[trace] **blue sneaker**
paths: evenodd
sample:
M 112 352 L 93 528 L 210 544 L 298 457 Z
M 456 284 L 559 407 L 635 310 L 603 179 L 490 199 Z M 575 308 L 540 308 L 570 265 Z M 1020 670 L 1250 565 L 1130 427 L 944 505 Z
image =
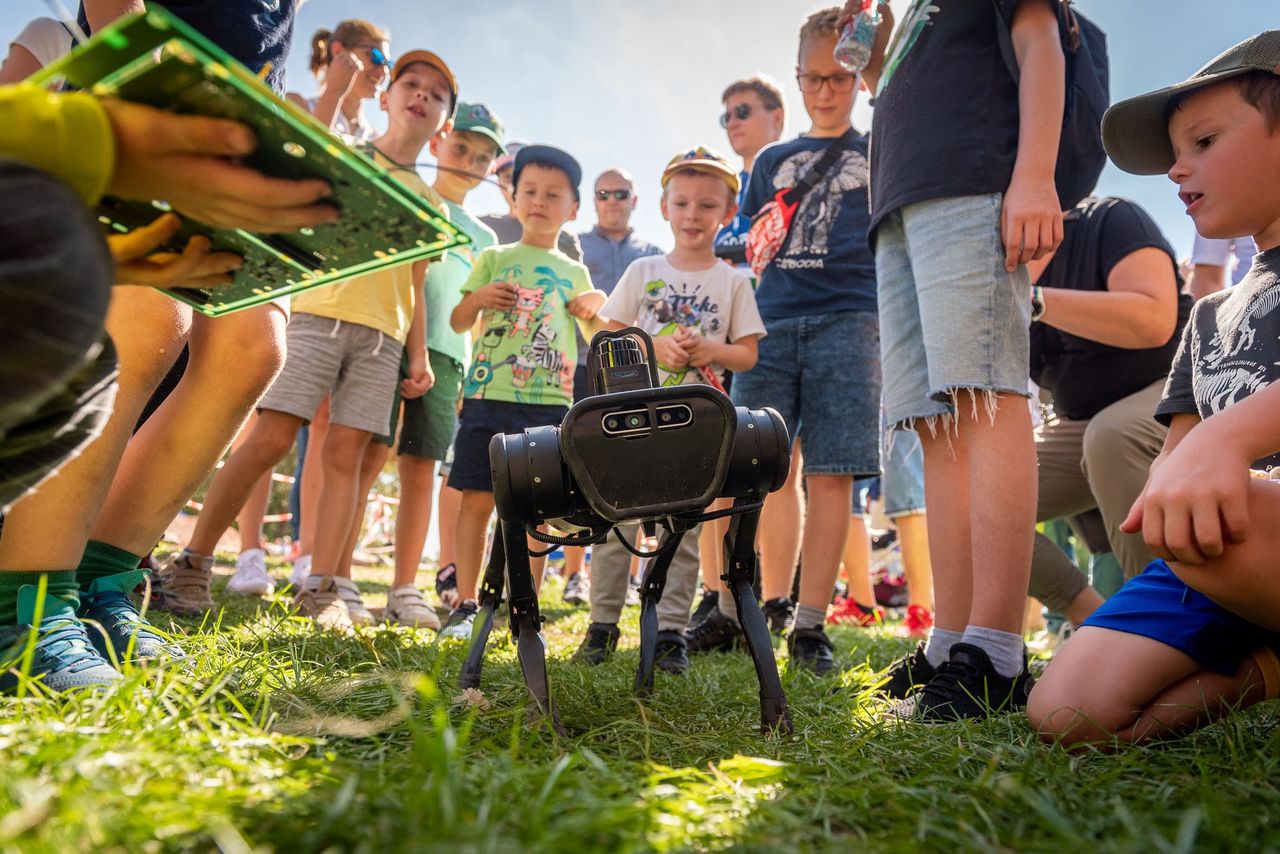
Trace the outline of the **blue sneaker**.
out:
M 77 619 L 70 602 L 46 595 L 41 619 L 39 623 L 30 672 L 33 677 L 39 676 L 43 685 L 55 692 L 78 688 L 108 686 L 123 678 L 93 646 L 85 625 Z M 0 657 L 4 670 L 0 675 L 0 692 L 12 692 L 19 682 L 15 671 L 19 667 L 34 619 L 37 591 L 33 584 L 20 587 L 18 598 L 18 625 L 0 627 Z
M 146 578 L 147 572 L 140 569 L 98 578 L 92 582 L 87 592 L 82 592 L 78 617 L 99 623 L 105 631 L 100 631 L 90 625 L 88 632 L 93 644 L 104 658 L 112 660 L 123 661 L 131 640 L 134 644 L 132 661 L 143 661 L 163 658 L 180 659 L 185 656 L 180 648 L 153 630 L 138 611 L 128 594 Z

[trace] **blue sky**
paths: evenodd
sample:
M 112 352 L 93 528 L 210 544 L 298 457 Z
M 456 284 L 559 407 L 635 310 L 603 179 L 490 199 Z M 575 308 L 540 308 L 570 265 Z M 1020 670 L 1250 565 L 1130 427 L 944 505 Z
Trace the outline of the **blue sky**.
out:
M 761 70 L 783 82 L 790 108 L 786 133 L 791 136 L 807 128 L 794 78 L 795 34 L 802 17 L 816 5 L 778 0 L 537 0 L 533 2 L 440 3 L 417 0 L 310 0 L 301 10 L 288 70 L 290 87 L 309 95 L 316 89 L 306 69 L 305 39 L 318 27 L 333 27 L 342 17 L 364 17 L 391 31 L 393 54 L 418 46 L 438 51 L 452 65 L 460 80 L 462 99 L 484 101 L 504 119 L 511 137 L 558 144 L 580 157 L 588 182 L 606 166 L 622 165 L 637 177 L 641 199 L 634 223 L 642 235 L 662 245 L 670 244 L 670 232 L 659 214 L 657 177 L 671 154 L 701 143 L 731 153 L 718 122 L 719 94 L 728 82 Z M 1182 79 L 1218 52 L 1255 32 L 1280 24 L 1275 0 L 1078 0 L 1077 7 L 1109 33 L 1113 100 Z M 1108 166 L 1099 193 L 1133 197 L 1153 214 L 1180 255 L 1189 252 L 1193 229 L 1166 177 L 1131 177 Z M 2 0 L 0 42 L 6 44 L 30 17 L 50 14 L 42 0 Z M 480 189 L 472 205 L 481 214 L 501 207 L 495 191 Z M 586 200 L 579 221 L 570 228 L 586 230 L 595 218 Z M 869 127 L 870 109 L 860 102 L 854 120 L 862 130 Z M 907 0 L 892 0 L 900 13 Z

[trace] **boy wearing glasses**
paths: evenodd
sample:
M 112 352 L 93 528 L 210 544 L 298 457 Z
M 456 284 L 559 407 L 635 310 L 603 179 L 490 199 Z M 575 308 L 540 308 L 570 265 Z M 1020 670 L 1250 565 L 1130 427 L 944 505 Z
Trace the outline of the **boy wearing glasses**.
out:
M 847 534 L 853 479 L 880 473 L 879 413 L 880 379 L 874 265 L 867 243 L 867 140 L 850 126 L 856 78 L 833 61 L 838 6 L 811 14 L 800 31 L 797 77 L 812 127 L 797 139 L 771 146 L 757 156 L 742 207 L 751 217 L 780 192 L 793 186 L 833 145 L 841 152 L 800 202 L 781 251 L 761 276 L 756 301 L 769 333 L 760 343 L 756 367 L 733 378 L 732 395 L 736 403 L 752 407 L 774 406 L 803 445 L 808 501 L 801 549 L 799 475 L 794 470 L 783 488 L 766 499 L 761 530 L 764 609 L 776 631 L 786 625 L 791 607 L 789 596 L 798 553 L 803 553 L 800 594 L 789 640 L 792 664 L 824 675 L 834 669 L 833 645 L 822 630 Z M 713 611 L 689 633 L 689 653 L 726 648 L 736 643 L 741 630 L 724 609 Z
M 891 18 L 881 27 L 872 61 L 864 75 L 877 94 L 873 131 L 872 228 L 882 321 L 886 412 L 891 428 L 916 429 L 922 440 L 937 609 L 935 627 L 923 653 L 938 673 L 898 710 L 931 722 L 982 717 L 1025 705 L 1030 686 L 1021 634 L 1037 504 L 1037 463 L 1026 396 L 1031 306 L 1027 263 L 1056 250 L 1064 231 L 1054 176 L 1064 97 L 1064 63 L 1055 2 L 1044 0 L 914 2 L 887 49 Z M 1009 72 L 999 46 L 998 29 L 1008 23 L 1021 82 Z

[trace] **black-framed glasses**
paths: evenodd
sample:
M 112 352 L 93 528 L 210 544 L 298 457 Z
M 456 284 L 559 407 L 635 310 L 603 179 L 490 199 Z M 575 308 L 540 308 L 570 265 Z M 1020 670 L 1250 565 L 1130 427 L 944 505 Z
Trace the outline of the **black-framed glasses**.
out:
M 609 190 L 601 189 L 595 191 L 595 198 L 600 201 L 607 201 L 612 198 L 617 201 L 625 201 L 631 198 L 633 192 L 629 189 L 619 189 Z
M 852 90 L 859 75 L 849 72 L 841 72 L 836 74 L 826 75 L 821 75 L 809 73 L 797 73 L 796 77 L 801 93 L 817 93 L 825 82 L 833 93 L 845 93 Z
M 361 48 L 369 48 L 370 57 L 374 64 L 390 68 L 391 64 L 381 46 L 373 44 L 358 44 L 352 46 L 352 49 Z

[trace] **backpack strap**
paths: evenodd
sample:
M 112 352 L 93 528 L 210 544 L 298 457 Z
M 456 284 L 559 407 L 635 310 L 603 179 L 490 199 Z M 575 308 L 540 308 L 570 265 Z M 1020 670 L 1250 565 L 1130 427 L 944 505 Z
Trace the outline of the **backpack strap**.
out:
M 1064 55 L 1069 57 L 1075 54 L 1080 48 L 1082 37 L 1079 21 L 1072 5 L 1072 0 L 1049 0 L 1055 7 L 1059 24 L 1059 32 L 1063 43 Z M 1011 30 L 1012 21 L 1004 18 L 998 2 L 995 3 L 997 40 L 1002 57 L 1015 83 L 1020 82 L 1020 71 L 1012 41 Z
M 794 186 L 780 194 L 778 201 L 790 207 L 795 207 L 838 161 L 845 151 L 849 149 L 856 135 L 851 126 L 844 134 L 831 144 L 815 162 L 807 169 Z

